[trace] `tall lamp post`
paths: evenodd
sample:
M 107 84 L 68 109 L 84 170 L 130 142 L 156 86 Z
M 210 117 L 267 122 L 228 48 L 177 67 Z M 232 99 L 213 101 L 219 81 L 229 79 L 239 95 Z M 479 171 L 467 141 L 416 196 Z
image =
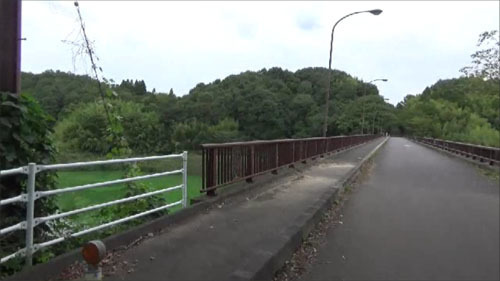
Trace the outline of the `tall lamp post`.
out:
M 362 117 L 361 134 L 365 133 L 364 132 L 364 125 L 365 121 L 364 114 L 364 101 L 362 101 Z M 367 84 L 370 84 L 374 82 L 379 81 L 387 82 L 388 80 L 389 79 L 382 78 L 380 79 L 375 79 L 368 82 Z M 366 95 L 366 87 L 364 87 L 363 97 L 364 96 Z
M 330 48 L 329 59 L 328 82 L 328 89 L 325 96 L 325 111 L 324 116 L 323 133 L 323 137 L 326 137 L 327 130 L 328 112 L 328 106 L 331 89 L 331 72 L 332 52 L 333 44 L 334 32 L 335 28 L 339 22 L 348 17 L 356 14 L 365 13 L 370 13 L 374 15 L 378 15 L 382 13 L 382 10 L 378 9 L 373 9 L 375 10 L 370 10 L 354 12 L 347 15 L 339 19 L 334 25 L 332 29 L 331 36 Z
M 375 118 L 379 116 L 376 116 L 380 113 L 380 109 L 376 109 L 375 114 L 373 118 L 372 127 L 372 136 L 375 132 Z M 389 100 L 390 99 L 384 98 L 384 102 Z M 380 124 L 380 119 L 378 118 L 379 123 Z M 369 123 L 368 125 L 368 131 L 369 129 Z M 379 133 L 380 131 L 380 126 L 379 127 Z

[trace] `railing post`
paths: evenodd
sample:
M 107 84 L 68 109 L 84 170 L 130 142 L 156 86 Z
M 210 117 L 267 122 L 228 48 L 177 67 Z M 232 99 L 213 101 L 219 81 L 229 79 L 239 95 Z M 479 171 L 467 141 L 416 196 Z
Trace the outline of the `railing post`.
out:
M 183 163 L 183 171 L 182 175 L 183 179 L 182 178 L 183 183 L 182 192 L 182 204 L 184 208 L 187 207 L 188 194 L 187 189 L 187 168 L 188 152 L 186 151 L 184 151 L 182 155 Z
M 304 142 L 303 140 L 303 163 L 304 163 L 308 162 L 306 160 L 308 157 L 308 151 L 309 141 L 305 140 Z
M 278 143 L 276 143 L 275 148 L 275 170 L 273 170 L 272 174 L 277 174 L 277 170 L 279 166 L 279 147 Z
M 202 183 L 201 187 L 202 189 L 206 189 L 206 181 L 205 177 L 206 173 L 205 174 L 206 165 L 205 160 L 206 162 L 205 153 L 205 149 L 206 148 L 202 147 Z
M 212 161 L 213 171 L 212 169 L 213 175 L 213 187 L 217 186 L 219 183 L 218 177 L 219 169 L 219 165 L 218 148 L 214 148 L 212 151 L 213 155 Z M 213 190 L 209 190 L 207 193 L 208 196 L 215 196 L 215 189 L 211 189 Z
M 253 144 L 251 147 L 251 173 L 252 175 L 255 174 L 255 147 Z
M 35 191 L 36 169 L 36 163 L 29 163 L 28 166 L 27 197 L 26 222 L 26 247 L 25 264 L 28 268 L 32 266 L 33 244 L 33 231 L 34 209 Z
M 247 167 L 247 171 L 248 169 L 250 170 L 250 174 L 245 176 L 247 176 L 247 177 L 246 181 L 250 183 L 254 180 L 253 179 L 252 177 L 255 173 L 255 147 L 256 146 L 252 145 L 250 147 L 250 159 L 249 167 Z

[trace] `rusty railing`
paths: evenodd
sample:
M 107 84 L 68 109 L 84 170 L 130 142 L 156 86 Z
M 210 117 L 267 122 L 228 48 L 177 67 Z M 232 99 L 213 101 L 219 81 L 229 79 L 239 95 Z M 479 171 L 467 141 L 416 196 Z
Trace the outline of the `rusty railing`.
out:
M 378 135 L 356 135 L 352 136 L 342 136 L 322 138 L 323 137 L 300 139 L 285 139 L 265 141 L 236 142 L 232 143 L 210 144 L 202 144 L 202 185 L 201 192 L 207 192 L 208 195 L 215 195 L 215 189 L 221 186 L 243 180 L 251 181 L 251 178 L 260 174 L 271 171 L 275 174 L 278 168 L 288 165 L 290 166 L 297 162 L 320 156 L 341 150 L 369 141 L 378 137 Z
M 423 143 L 440 148 L 447 151 L 480 161 L 481 162 L 487 162 L 491 165 L 500 165 L 500 148 L 490 147 L 459 142 L 449 141 L 438 139 L 429 138 L 415 137 L 414 139 L 419 142 Z

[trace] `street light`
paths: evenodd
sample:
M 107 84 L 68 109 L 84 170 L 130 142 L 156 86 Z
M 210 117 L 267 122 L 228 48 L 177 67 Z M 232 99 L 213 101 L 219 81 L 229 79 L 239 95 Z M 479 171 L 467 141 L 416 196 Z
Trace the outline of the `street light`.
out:
M 325 112 L 323 128 L 323 137 L 326 137 L 327 130 L 328 110 L 328 106 L 331 88 L 330 84 L 331 80 L 331 72 L 332 52 L 333 44 L 334 32 L 335 28 L 339 22 L 348 17 L 357 14 L 364 13 L 368 12 L 374 15 L 378 15 L 382 13 L 382 10 L 378 9 L 373 9 L 375 10 L 370 10 L 354 12 L 347 15 L 339 19 L 334 25 L 332 29 L 331 36 L 329 59 L 328 83 L 328 88 L 327 92 L 325 96 Z
M 379 117 L 377 116 L 380 112 L 380 108 L 377 108 L 375 112 L 375 114 L 373 118 L 372 127 L 372 135 L 374 134 L 375 130 L 375 117 Z M 380 119 L 378 120 L 379 122 L 379 134 L 381 130 L 380 125 Z M 390 99 L 384 98 L 384 102 L 389 100 Z M 368 131 L 369 129 L 369 124 L 368 126 Z
M 364 120 L 365 122 L 364 115 L 364 101 L 362 101 L 362 117 L 361 134 L 365 133 L 364 132 Z M 389 79 L 382 78 L 380 79 L 375 79 L 368 82 L 367 84 L 370 84 L 374 82 L 379 81 L 387 82 L 388 80 Z M 364 96 L 366 95 L 366 87 L 364 87 L 363 97 Z

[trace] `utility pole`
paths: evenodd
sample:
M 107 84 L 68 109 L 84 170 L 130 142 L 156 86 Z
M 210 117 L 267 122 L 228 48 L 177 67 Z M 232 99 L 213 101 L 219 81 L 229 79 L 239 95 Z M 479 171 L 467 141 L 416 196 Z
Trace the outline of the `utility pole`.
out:
M 21 0 L 0 0 L 0 91 L 20 94 L 20 88 L 21 40 Z

